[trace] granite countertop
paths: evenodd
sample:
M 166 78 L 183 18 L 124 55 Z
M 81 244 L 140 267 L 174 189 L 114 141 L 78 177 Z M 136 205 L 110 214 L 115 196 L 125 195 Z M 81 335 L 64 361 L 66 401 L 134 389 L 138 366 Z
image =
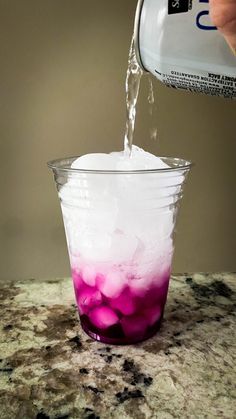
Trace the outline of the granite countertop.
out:
M 235 389 L 236 373 L 235 327 L 236 285 L 236 274 L 214 274 L 174 275 L 172 279 L 163 325 L 159 333 L 153 338 L 135 346 L 109 346 L 91 340 L 81 329 L 77 316 L 71 279 L 60 279 L 39 281 L 33 279 L 0 286 L 1 317 L 0 322 L 0 419 L 58 419 L 133 418 L 137 419 L 154 418 L 162 419 L 181 418 L 236 418 L 236 393 Z

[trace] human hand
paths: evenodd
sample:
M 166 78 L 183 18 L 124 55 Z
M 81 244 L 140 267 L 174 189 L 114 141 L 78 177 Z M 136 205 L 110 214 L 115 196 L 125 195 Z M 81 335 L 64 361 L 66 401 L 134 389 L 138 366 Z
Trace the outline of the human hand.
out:
M 233 51 L 236 56 L 236 0 L 209 0 L 210 6 L 210 16 L 213 23 L 219 30 L 222 33 L 230 47 Z

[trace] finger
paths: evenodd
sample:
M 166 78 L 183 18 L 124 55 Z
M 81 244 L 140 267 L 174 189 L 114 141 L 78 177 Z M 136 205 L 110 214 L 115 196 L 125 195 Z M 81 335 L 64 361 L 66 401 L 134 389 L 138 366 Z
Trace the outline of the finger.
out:
M 229 45 L 236 55 L 236 0 L 210 0 L 210 16 L 213 23 L 219 30 L 223 35 Z

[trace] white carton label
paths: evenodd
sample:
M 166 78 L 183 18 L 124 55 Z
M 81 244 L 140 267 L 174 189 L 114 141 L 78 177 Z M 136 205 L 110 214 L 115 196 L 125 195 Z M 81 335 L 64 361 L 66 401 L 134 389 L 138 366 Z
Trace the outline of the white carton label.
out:
M 191 0 L 144 0 L 140 21 L 139 36 L 139 44 L 141 60 L 144 67 L 162 81 L 169 86 L 200 92 L 232 98 L 236 98 L 236 58 L 231 51 L 223 37 L 212 24 L 209 17 L 209 0 L 202 0 L 191 2 Z

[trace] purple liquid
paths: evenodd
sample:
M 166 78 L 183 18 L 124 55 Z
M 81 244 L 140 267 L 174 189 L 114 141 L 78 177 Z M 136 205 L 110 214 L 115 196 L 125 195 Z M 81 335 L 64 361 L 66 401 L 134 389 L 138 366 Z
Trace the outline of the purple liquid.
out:
M 108 278 L 100 274 L 84 275 L 73 268 L 72 273 L 76 299 L 82 327 L 87 334 L 98 341 L 111 344 L 130 344 L 142 341 L 152 336 L 159 330 L 164 311 L 168 290 L 170 271 L 152 279 L 151 283 L 143 281 L 143 285 L 136 279 L 131 278 L 125 282 L 119 278 L 119 273 L 114 274 Z

